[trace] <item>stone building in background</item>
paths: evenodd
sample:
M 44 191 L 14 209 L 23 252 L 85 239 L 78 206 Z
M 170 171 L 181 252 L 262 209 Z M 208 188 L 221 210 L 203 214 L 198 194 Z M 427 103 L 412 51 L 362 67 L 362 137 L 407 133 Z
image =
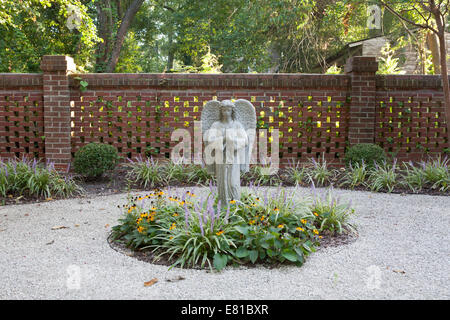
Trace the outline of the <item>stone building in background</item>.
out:
M 326 64 L 329 66 L 335 65 L 342 68 L 345 64 L 348 58 L 355 56 L 375 56 L 379 60 L 382 55 L 381 51 L 389 40 L 387 36 L 377 36 L 365 39 L 349 43 L 334 55 L 326 58 Z M 399 58 L 399 69 L 405 74 L 423 74 L 423 69 L 420 60 L 420 55 L 417 49 L 408 40 L 408 44 L 397 52 L 395 56 Z M 425 48 L 428 53 L 428 55 L 435 50 L 439 53 L 437 38 L 433 41 L 432 37 L 428 37 Z M 450 56 L 450 33 L 446 33 L 446 40 L 447 56 Z M 321 73 L 325 71 L 323 69 L 319 64 L 314 68 L 313 72 Z M 439 64 L 439 57 L 437 57 L 435 63 Z M 448 67 L 450 73 L 450 64 L 449 62 Z M 433 51 L 432 45 L 436 46 Z M 393 43 L 391 41 L 391 48 Z

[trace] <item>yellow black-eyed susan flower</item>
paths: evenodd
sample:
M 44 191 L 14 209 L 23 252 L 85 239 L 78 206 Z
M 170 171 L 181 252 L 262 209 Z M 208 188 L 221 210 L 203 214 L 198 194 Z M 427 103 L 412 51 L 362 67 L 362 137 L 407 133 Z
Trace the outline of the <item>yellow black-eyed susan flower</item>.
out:
M 307 220 L 303 219 L 300 220 L 302 224 L 306 224 L 307 222 Z
M 140 225 L 137 229 L 139 233 L 142 233 L 144 230 L 145 229 L 141 226 Z
M 284 225 L 282 224 L 280 224 L 276 227 L 281 229 L 284 228 Z
M 225 231 L 221 230 L 215 233 L 217 234 L 215 235 L 219 236 L 223 234 L 224 232 Z
M 303 232 L 304 232 L 304 229 L 301 227 L 297 227 L 296 230 Z
M 318 230 L 314 229 L 313 232 L 314 234 L 318 235 L 319 234 Z
M 172 224 L 169 229 L 170 230 L 172 230 L 176 228 L 176 223 L 172 223 Z
M 230 204 L 235 204 L 236 202 L 236 200 L 230 200 Z
M 313 213 L 316 217 L 320 216 L 316 213 L 318 212 L 313 212 Z

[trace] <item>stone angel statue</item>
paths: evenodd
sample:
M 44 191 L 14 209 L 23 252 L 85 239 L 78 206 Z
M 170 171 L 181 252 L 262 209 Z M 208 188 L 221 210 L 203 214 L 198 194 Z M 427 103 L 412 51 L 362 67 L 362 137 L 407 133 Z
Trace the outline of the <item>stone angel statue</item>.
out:
M 248 101 L 244 99 L 240 99 L 233 102 L 229 100 L 218 101 L 214 100 L 207 102 L 204 107 L 201 116 L 203 140 L 205 144 L 204 158 L 208 172 L 216 176 L 217 181 L 218 193 L 222 206 L 226 205 L 230 200 L 240 200 L 240 172 L 248 172 L 256 131 L 256 114 L 254 106 Z

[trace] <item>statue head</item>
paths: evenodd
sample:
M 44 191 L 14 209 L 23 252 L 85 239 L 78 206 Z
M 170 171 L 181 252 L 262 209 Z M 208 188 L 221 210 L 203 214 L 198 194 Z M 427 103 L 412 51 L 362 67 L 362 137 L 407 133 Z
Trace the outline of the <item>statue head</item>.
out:
M 219 118 L 221 122 L 224 118 L 224 111 L 226 112 L 231 109 L 231 119 L 234 120 L 235 120 L 236 116 L 235 107 L 234 103 L 230 100 L 224 100 L 220 102 L 219 111 Z

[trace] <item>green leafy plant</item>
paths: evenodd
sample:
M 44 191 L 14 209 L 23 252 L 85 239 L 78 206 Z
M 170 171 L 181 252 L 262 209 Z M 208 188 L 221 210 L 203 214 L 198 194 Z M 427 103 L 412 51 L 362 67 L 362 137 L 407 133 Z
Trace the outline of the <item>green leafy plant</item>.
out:
M 299 162 L 295 163 L 291 162 L 284 172 L 286 172 L 286 176 L 289 182 L 296 184 L 303 184 L 307 179 L 307 171 L 305 167 Z
M 375 164 L 375 167 L 370 170 L 369 179 L 369 185 L 370 189 L 374 191 L 387 190 L 390 194 L 398 184 L 398 180 L 399 174 L 397 165 L 397 161 L 395 158 L 392 165 L 384 161 L 381 165 Z
M 328 185 L 335 176 L 335 172 L 333 169 L 329 168 L 328 164 L 323 155 L 321 160 L 317 161 L 313 158 L 310 158 L 311 165 L 306 168 L 306 174 L 310 183 L 314 183 L 318 186 L 323 186 Z
M 348 167 L 345 171 L 344 175 L 340 184 L 340 186 L 347 186 L 353 189 L 359 186 L 365 186 L 366 184 L 369 172 L 363 158 L 361 162 L 357 162 L 353 165 L 350 163 Z
M 214 178 L 210 173 L 209 174 L 204 164 L 200 164 L 193 164 L 186 166 L 187 176 L 187 182 L 191 183 L 202 184 L 206 184 L 210 181 L 215 179 Z
M 333 235 L 336 233 L 340 234 L 344 232 L 355 232 L 356 230 L 354 226 L 349 222 L 350 218 L 355 212 L 353 208 L 351 208 L 351 201 L 348 203 L 340 203 L 340 199 L 334 196 L 332 188 L 329 188 L 324 195 L 318 195 L 317 191 L 314 191 L 315 197 L 311 208 L 313 216 L 312 216 L 314 223 L 318 225 L 319 231 L 323 231 L 331 233 Z M 311 186 L 314 190 L 314 185 Z
M 163 164 L 163 172 L 162 177 L 165 183 L 168 184 L 175 181 L 179 181 L 184 182 L 188 180 L 189 176 L 185 166 L 181 163 L 177 163 L 171 160 L 170 160 Z
M 389 42 L 386 42 L 385 46 L 381 49 L 381 53 L 379 67 L 377 73 L 378 74 L 404 74 L 405 72 L 406 71 L 401 71 L 399 65 L 399 58 L 394 58 L 395 52 L 395 50 L 391 47 Z
M 424 176 L 426 181 L 430 184 L 432 189 L 438 189 L 441 191 L 445 191 L 449 190 L 450 182 L 450 176 L 448 166 L 450 160 L 446 157 L 442 158 L 440 155 L 435 158 L 431 158 L 425 162 L 422 161 L 421 164 Z
M 335 64 L 331 66 L 326 70 L 325 74 L 342 74 L 342 68 L 336 66 L 338 65 Z
M 255 165 L 250 167 L 249 172 L 249 178 L 254 184 L 259 185 L 276 185 L 280 183 L 281 181 L 280 177 L 275 173 L 273 171 L 269 166 L 263 165 Z
M 93 143 L 89 143 L 78 150 L 75 154 L 73 163 L 75 172 L 89 179 L 96 179 L 100 177 L 109 170 L 113 170 L 118 163 L 120 158 L 116 149 L 116 148 L 109 144 Z
M 83 193 L 83 189 L 77 185 L 74 179 L 70 176 L 64 176 L 56 171 L 53 164 L 49 162 L 45 165 L 39 163 L 36 159 L 30 160 L 23 158 L 22 160 L 16 159 L 10 159 L 6 162 L 0 161 L 0 193 L 4 198 L 8 195 L 28 195 L 48 198 L 54 196 L 67 197 Z
M 418 192 L 422 190 L 427 183 L 426 176 L 424 170 L 420 167 L 416 166 L 411 162 L 403 163 L 402 178 L 403 178 L 401 183 L 408 188 L 413 192 Z
M 233 200 L 226 204 L 221 204 L 213 187 L 208 196 L 199 199 L 189 191 L 182 195 L 156 190 L 145 196 L 129 197 L 128 202 L 124 207 L 124 217 L 119 220 L 119 225 L 113 227 L 112 235 L 113 241 L 119 241 L 136 250 L 150 250 L 155 260 L 164 259 L 173 266 L 207 267 L 219 270 L 230 264 L 290 262 L 300 266 L 304 263 L 305 257 L 315 250 L 321 236 L 318 229 L 321 222 L 323 230 L 332 230 L 334 220 L 346 221 L 340 204 L 330 205 L 335 215 L 323 215 L 329 223 L 319 220 L 313 213 L 309 199 L 299 200 L 295 197 L 296 188 L 288 192 L 280 187 L 269 194 L 269 190 L 251 185 L 247 191 L 243 191 L 240 199 Z M 315 210 L 320 207 L 316 204 Z
M 354 166 L 357 162 L 361 164 L 363 160 L 365 164 L 368 168 L 372 168 L 376 163 L 381 164 L 382 162 L 387 160 L 387 156 L 384 150 L 379 146 L 375 144 L 367 143 L 357 144 L 352 146 L 348 148 L 345 154 L 345 161 L 347 166 L 352 165 Z
M 154 188 L 161 185 L 163 182 L 163 177 L 164 169 L 162 165 L 156 160 L 152 158 L 148 158 L 144 159 L 140 157 L 135 160 L 128 159 L 129 162 L 125 166 L 131 169 L 126 173 L 126 177 L 129 182 L 136 183 L 146 188 Z

